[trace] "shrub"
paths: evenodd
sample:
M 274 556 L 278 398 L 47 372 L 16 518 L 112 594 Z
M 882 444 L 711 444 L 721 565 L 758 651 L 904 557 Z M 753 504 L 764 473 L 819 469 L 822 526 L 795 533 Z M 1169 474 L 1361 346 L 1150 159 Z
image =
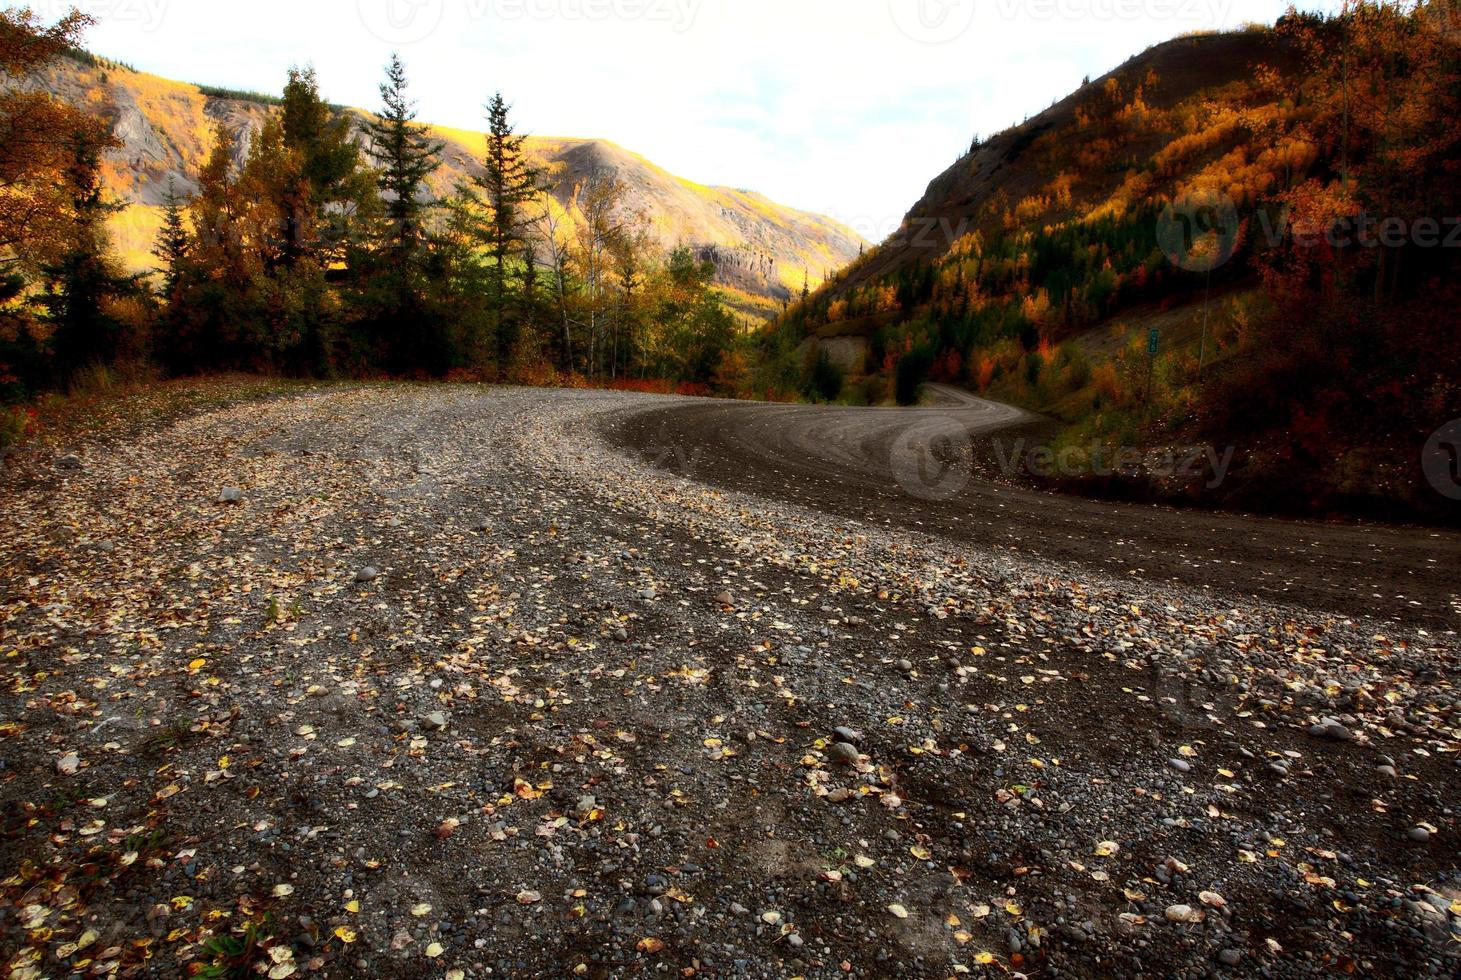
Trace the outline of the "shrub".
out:
M 843 370 L 833 362 L 824 350 L 817 355 L 810 367 L 806 384 L 806 390 L 809 395 L 823 401 L 832 401 L 840 396 L 844 382 Z
M 0 406 L 0 449 L 19 444 L 34 436 L 37 430 L 37 418 L 35 410 L 16 406 Z
M 926 350 L 917 350 L 907 354 L 898 361 L 896 369 L 895 396 L 897 403 L 905 406 L 917 404 L 932 366 L 932 359 Z

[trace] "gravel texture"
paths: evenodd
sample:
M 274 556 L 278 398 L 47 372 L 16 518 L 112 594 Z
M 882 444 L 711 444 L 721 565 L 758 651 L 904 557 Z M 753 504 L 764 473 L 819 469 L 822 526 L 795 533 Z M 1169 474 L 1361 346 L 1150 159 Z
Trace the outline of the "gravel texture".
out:
M 9 543 L 0 558 L 0 800 L 0 945 L 9 975 L 443 977 L 677 974 L 684 976 L 973 976 L 1455 975 L 1461 960 L 1461 880 L 1455 843 L 1461 712 L 1455 632 L 1433 621 L 1389 622 L 1092 570 L 796 502 L 788 481 L 757 497 L 686 477 L 618 446 L 624 425 L 667 404 L 652 396 L 435 386 L 338 388 L 212 410 L 120 444 L 66 447 L 77 467 L 21 456 L 2 476 Z

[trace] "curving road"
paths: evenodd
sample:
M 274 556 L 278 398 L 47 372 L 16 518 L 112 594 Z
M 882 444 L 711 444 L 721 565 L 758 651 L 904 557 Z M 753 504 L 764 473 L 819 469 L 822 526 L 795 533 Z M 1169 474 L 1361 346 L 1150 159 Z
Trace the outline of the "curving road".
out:
M 1461 535 L 1453 531 L 1295 521 L 1099 501 L 1050 493 L 987 477 L 971 457 L 993 460 L 1021 439 L 1032 446 L 1049 427 L 1027 412 L 937 385 L 933 391 L 940 404 L 908 409 L 833 407 L 697 400 L 629 410 L 605 417 L 600 424 L 610 442 L 706 484 L 805 505 L 827 513 L 922 532 L 979 547 L 1194 589 L 1233 603 L 1252 597 L 1347 615 L 1361 615 L 1450 630 L 1461 624 Z

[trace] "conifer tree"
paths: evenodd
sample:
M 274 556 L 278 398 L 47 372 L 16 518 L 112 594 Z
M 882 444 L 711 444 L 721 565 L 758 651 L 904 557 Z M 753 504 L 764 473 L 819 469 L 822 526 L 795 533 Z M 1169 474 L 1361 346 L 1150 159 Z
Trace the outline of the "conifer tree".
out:
M 331 107 L 321 96 L 314 68 L 290 69 L 284 91 L 282 113 L 284 144 L 299 156 L 299 178 L 304 184 L 308 213 L 291 216 L 289 253 L 295 259 L 312 250 L 336 258 L 349 235 L 351 218 L 360 211 L 374 192 L 374 181 L 362 163 L 360 149 L 352 138 L 349 118 Z
M 108 363 L 121 345 L 120 326 L 109 314 L 110 302 L 134 290 L 134 282 L 121 274 L 111 249 L 106 220 L 126 207 L 106 196 L 101 169 L 101 152 L 107 141 L 97 139 L 95 132 L 84 129 L 73 136 L 69 150 L 71 161 L 65 172 L 65 185 L 70 196 L 64 245 L 57 259 L 43 268 L 45 292 L 42 300 L 54 329 L 53 344 L 58 372 L 63 379 L 90 365 Z
M 406 95 L 408 84 L 400 58 L 393 55 L 380 91 L 384 103 L 378 120 L 368 124 L 369 152 L 377 167 L 376 182 L 382 194 L 383 223 L 376 237 L 361 280 L 366 327 L 392 371 L 405 372 L 425 368 L 435 374 L 445 371 L 448 360 L 445 312 L 428 310 L 425 269 L 429 214 L 437 205 L 425 196 L 427 179 L 441 166 L 439 155 L 445 145 L 433 139 L 416 122 L 415 104 Z
M 184 271 L 184 267 L 192 248 L 192 237 L 185 220 L 185 202 L 177 192 L 174 181 L 170 178 L 164 200 L 163 221 L 151 253 L 162 264 L 157 270 L 162 276 L 162 295 L 171 301 L 175 294 Z
M 510 107 L 498 91 L 487 105 L 488 128 L 486 154 L 482 173 L 474 177 L 472 198 L 478 212 L 482 214 L 478 233 L 488 250 L 494 302 L 499 363 L 505 366 L 510 359 L 517 340 L 521 310 L 510 312 L 509 263 L 517 258 L 528 262 L 526 233 L 530 218 L 526 207 L 537 193 L 540 174 L 528 161 L 524 152 L 525 136 L 516 133 L 509 117 Z
M 410 262 L 425 237 L 427 212 L 432 205 L 421 198 L 427 179 L 439 169 L 443 143 L 432 139 L 421 126 L 416 125 L 416 107 L 406 94 L 408 84 L 403 63 L 394 54 L 387 69 L 386 81 L 379 87 L 384 106 L 378 120 L 369 124 L 370 153 L 378 168 L 378 185 L 385 195 L 385 249 L 396 262 Z

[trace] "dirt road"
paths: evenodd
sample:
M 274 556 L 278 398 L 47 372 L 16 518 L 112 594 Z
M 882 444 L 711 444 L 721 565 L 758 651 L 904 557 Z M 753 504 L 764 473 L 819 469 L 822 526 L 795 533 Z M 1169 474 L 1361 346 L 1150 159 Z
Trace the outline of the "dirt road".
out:
M 1219 602 L 1258 599 L 1449 630 L 1461 625 L 1461 534 L 1451 531 L 1300 522 L 1098 501 L 1046 492 L 991 477 L 991 463 L 1018 458 L 1040 444 L 1046 429 L 1020 411 L 939 386 L 945 405 L 912 409 L 840 408 L 698 401 L 619 413 L 604 425 L 610 440 L 667 469 L 713 485 L 806 505 L 821 512 L 1107 575 L 1179 585 Z M 973 464 L 961 464 L 938 446 L 974 449 Z
M 7 535 L 0 565 L 0 951 L 7 976 L 446 978 L 581 976 L 786 977 L 1455 975 L 1461 950 L 1461 869 L 1457 862 L 1461 655 L 1453 633 L 1244 598 L 1217 575 L 1100 573 L 1101 561 L 1065 561 L 1042 535 L 1044 559 L 990 529 L 1007 511 L 1033 529 L 1041 505 L 1073 532 L 1100 536 L 1096 507 L 971 484 L 991 513 L 953 502 L 931 519 L 878 483 L 876 463 L 908 417 L 718 405 L 633 395 L 417 385 L 332 388 L 220 406 L 125 439 L 32 447 L 0 471 Z M 705 484 L 648 464 L 597 434 L 603 422 L 620 438 L 661 431 L 694 435 Z M 954 404 L 960 426 L 1004 425 L 1008 410 Z M 906 466 L 896 472 L 928 496 L 947 468 Z M 1307 596 L 1345 596 L 1293 563 Z M 770 497 L 726 490 L 741 467 Z M 1138 520 L 1122 532 L 1151 549 Z

